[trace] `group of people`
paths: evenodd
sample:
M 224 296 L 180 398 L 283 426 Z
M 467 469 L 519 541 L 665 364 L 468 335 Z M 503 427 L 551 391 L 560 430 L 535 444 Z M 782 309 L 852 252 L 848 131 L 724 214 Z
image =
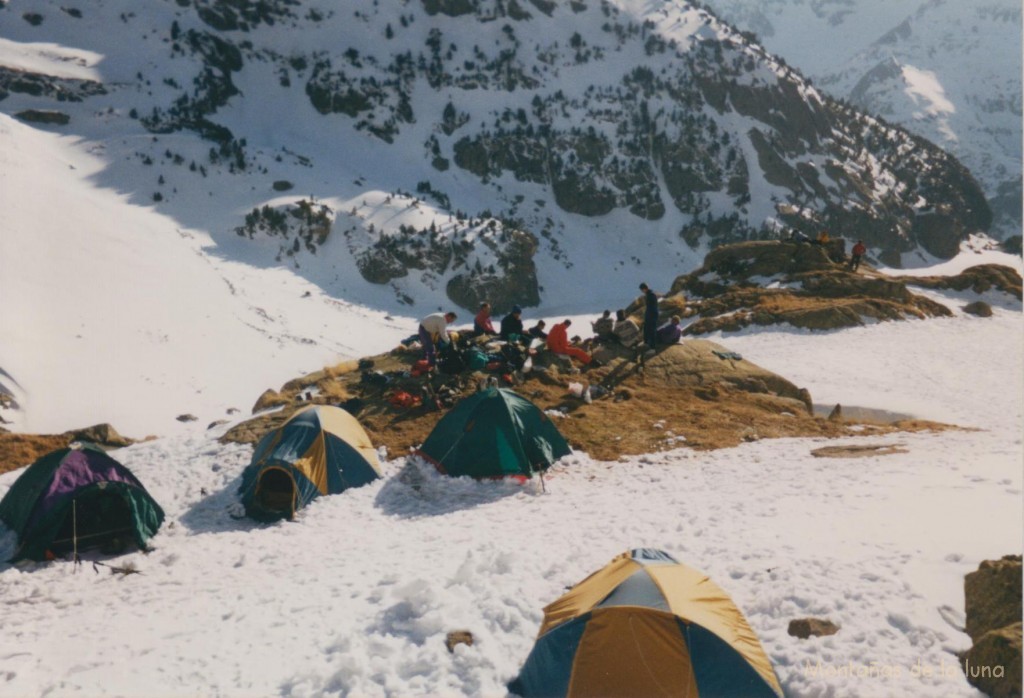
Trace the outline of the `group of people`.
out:
M 521 307 L 516 305 L 500 320 L 499 328 L 495 329 L 491 304 L 485 301 L 481 303 L 474 318 L 472 336 L 496 336 L 504 342 L 529 346 L 536 340 L 541 340 L 552 353 L 569 357 L 578 361 L 585 366 L 600 365 L 588 351 L 569 338 L 570 318 L 556 323 L 549 330 L 543 318 L 527 330 L 524 326 Z M 622 310 L 618 310 L 613 320 L 610 310 L 605 310 L 602 316 L 591 324 L 597 343 L 616 342 L 626 347 L 640 349 L 641 343 L 646 347 L 643 356 L 652 355 L 658 345 L 673 344 L 681 340 L 682 330 L 679 315 L 674 315 L 668 323 L 659 326 L 658 296 L 645 282 L 639 287 L 644 295 L 644 312 L 642 328 Z M 420 322 L 419 336 L 424 358 L 431 367 L 436 364 L 438 348 L 452 342 L 447 328 L 458 318 L 455 312 L 427 314 Z
M 795 242 L 815 244 L 822 246 L 826 246 L 831 242 L 831 238 L 827 230 L 822 230 L 818 235 L 816 239 L 812 239 L 803 233 L 797 230 L 791 230 L 789 239 Z M 862 260 L 868 250 L 862 240 L 857 240 L 852 249 L 850 258 L 848 262 L 848 269 L 853 272 L 857 272 Z

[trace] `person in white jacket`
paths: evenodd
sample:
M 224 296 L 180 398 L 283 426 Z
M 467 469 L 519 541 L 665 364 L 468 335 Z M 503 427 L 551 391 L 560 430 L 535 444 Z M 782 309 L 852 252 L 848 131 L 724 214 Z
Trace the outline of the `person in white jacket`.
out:
M 430 366 L 434 366 L 436 362 L 436 345 L 441 344 L 446 344 L 451 341 L 447 331 L 447 326 L 453 323 L 457 317 L 454 312 L 448 312 L 443 314 L 439 313 L 430 314 L 421 320 L 419 328 L 419 336 L 423 350 L 423 358 L 427 360 Z

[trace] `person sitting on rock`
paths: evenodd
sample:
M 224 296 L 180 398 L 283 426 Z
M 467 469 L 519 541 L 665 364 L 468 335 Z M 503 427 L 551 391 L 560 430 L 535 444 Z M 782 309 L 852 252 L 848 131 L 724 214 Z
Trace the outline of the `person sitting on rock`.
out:
M 818 235 L 815 241 L 816 244 L 823 246 L 827 246 L 830 242 L 830 238 L 829 234 L 827 230 L 822 230 Z
M 487 335 L 492 335 L 496 334 L 491 317 L 491 304 L 485 301 L 480 303 L 479 310 L 474 319 L 474 332 L 476 336 Z
M 546 323 L 542 318 L 532 327 L 527 331 L 528 335 L 533 338 L 536 339 L 546 340 L 549 334 L 545 331 Z
M 592 323 L 592 328 L 598 342 L 605 342 L 614 338 L 613 332 L 615 322 L 611 315 L 611 311 L 606 309 L 601 317 Z
M 500 338 L 507 342 L 518 342 L 524 335 L 523 323 L 521 318 L 522 310 L 519 305 L 515 305 L 507 315 L 502 320 L 500 326 Z
M 631 319 L 626 317 L 625 311 L 620 309 L 616 311 L 616 321 L 613 328 L 613 335 L 622 345 L 628 348 L 636 347 L 640 340 L 640 330 L 636 322 Z
M 571 326 L 571 320 L 567 319 L 562 322 L 554 325 L 547 338 L 547 344 L 548 350 L 555 354 L 564 355 L 577 359 L 586 366 L 594 360 L 588 353 L 581 349 L 570 344 L 567 332 L 568 327 Z
M 677 315 L 673 315 L 670 322 L 658 328 L 657 333 L 657 341 L 659 345 L 669 345 L 678 343 L 682 336 L 682 329 L 680 325 L 681 318 Z

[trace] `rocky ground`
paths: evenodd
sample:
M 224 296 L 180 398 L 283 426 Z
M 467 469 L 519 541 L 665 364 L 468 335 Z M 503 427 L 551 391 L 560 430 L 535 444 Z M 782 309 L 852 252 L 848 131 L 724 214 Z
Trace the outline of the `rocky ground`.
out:
M 230 429 L 222 440 L 251 443 L 308 403 L 349 404 L 375 444 L 384 445 L 393 457 L 403 455 L 422 442 L 444 412 L 420 405 L 400 408 L 390 401 L 396 391 L 418 396 L 427 383 L 437 392 L 449 387 L 457 397 L 469 394 L 490 377 L 524 395 L 551 415 L 572 446 L 602 461 L 686 446 L 698 449 L 716 449 L 765 438 L 805 436 L 833 437 L 948 428 L 937 423 L 911 420 L 888 423 L 867 423 L 819 417 L 812 414 L 810 393 L 744 359 L 723 358 L 714 352 L 729 354 L 727 347 L 705 340 L 689 340 L 666 348 L 640 363 L 632 352 L 617 346 L 596 348 L 605 365 L 576 372 L 562 360 L 542 352 L 535 357 L 535 369 L 519 377 L 504 373 L 468 372 L 453 376 L 434 374 L 428 377 L 406 376 L 419 354 L 401 349 L 374 358 L 371 371 L 394 377 L 386 387 L 366 382 L 356 362 L 350 362 L 291 381 L 278 391 L 267 391 L 253 409 L 257 416 Z M 604 388 L 604 394 L 588 403 L 570 391 L 570 383 Z M 264 412 L 271 407 L 282 407 L 275 412 Z
M 942 317 L 952 315 L 948 307 L 914 291 L 913 287 L 934 289 L 971 290 L 979 294 L 994 289 L 1021 300 L 1021 275 L 1009 267 L 991 264 L 972 266 L 956 276 L 888 276 L 864 262 L 858 272 L 849 271 L 843 242 L 840 238 L 827 247 L 814 244 L 773 241 L 754 241 L 719 247 L 708 254 L 701 268 L 675 279 L 668 298 L 684 308 L 683 315 L 699 317 L 684 330 L 689 336 L 719 331 L 736 331 L 745 327 L 787 324 L 804 329 L 831 330 L 859 326 L 871 321 Z M 973 306 L 976 314 L 991 314 L 983 302 Z

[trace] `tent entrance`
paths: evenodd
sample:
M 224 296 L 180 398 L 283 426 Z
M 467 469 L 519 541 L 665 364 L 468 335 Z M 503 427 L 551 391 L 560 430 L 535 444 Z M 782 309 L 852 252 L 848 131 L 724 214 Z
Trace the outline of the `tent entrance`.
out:
M 291 518 L 294 516 L 295 504 L 297 493 L 294 479 L 288 472 L 281 468 L 268 468 L 260 475 L 252 503 L 266 515 Z
M 98 549 L 102 552 L 112 554 L 124 552 L 135 540 L 135 528 L 132 512 L 125 496 L 117 490 L 98 490 L 78 495 L 68 506 L 63 519 L 49 548 L 56 554 L 63 554 L 72 551 L 76 545 L 78 550 Z

